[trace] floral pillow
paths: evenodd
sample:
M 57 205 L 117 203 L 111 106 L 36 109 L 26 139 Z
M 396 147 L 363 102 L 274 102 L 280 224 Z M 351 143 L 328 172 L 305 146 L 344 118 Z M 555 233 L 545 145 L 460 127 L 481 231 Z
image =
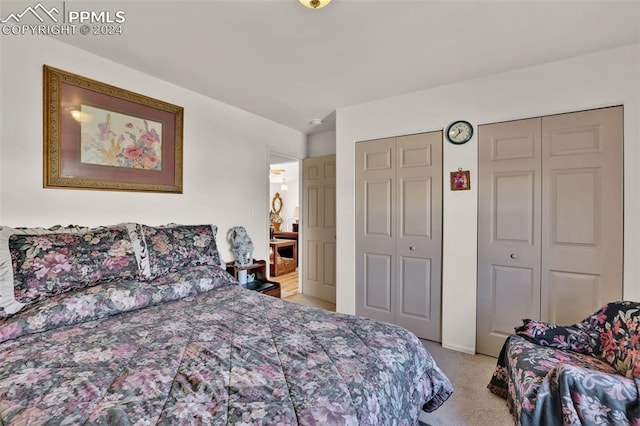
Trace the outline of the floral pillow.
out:
M 587 328 L 582 327 L 582 323 L 571 326 L 558 326 L 558 325 L 530 319 L 523 319 L 523 325 L 515 329 L 517 335 L 521 336 L 532 342 L 540 345 L 592 355 L 598 346 L 598 336 Z
M 9 236 L 16 234 L 32 234 L 73 233 L 86 232 L 88 228 L 79 226 L 71 225 L 65 227 L 60 225 L 49 228 L 24 228 L 0 227 L 0 318 L 8 317 L 20 311 L 25 305 L 17 301 L 14 295 L 14 279 L 13 266 L 9 249 Z
M 195 266 L 199 265 L 220 266 L 220 258 L 216 243 L 217 226 L 213 225 L 181 225 L 161 227 L 156 227 L 141 225 L 144 252 L 139 257 L 142 263 L 141 268 L 145 273 L 146 280 L 152 280 L 168 272 L 178 270 L 186 266 Z
M 609 303 L 585 320 L 599 333 L 600 349 L 596 355 L 610 364 L 621 374 L 629 378 L 640 378 L 640 303 L 629 301 L 619 301 Z
M 41 298 L 105 282 L 123 279 L 135 279 L 138 275 L 138 267 L 127 229 L 121 225 L 120 227 L 98 228 L 76 234 L 61 233 L 40 235 L 13 235 L 9 237 L 9 247 L 14 270 L 14 294 L 17 301 L 25 304 Z

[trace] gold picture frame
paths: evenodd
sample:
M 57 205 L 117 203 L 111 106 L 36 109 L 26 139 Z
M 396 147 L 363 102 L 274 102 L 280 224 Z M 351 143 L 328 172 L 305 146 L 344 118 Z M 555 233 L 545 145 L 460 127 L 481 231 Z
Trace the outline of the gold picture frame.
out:
M 470 171 L 464 171 L 460 169 L 457 171 L 450 173 L 451 191 L 466 190 L 471 190 Z
M 45 65 L 43 71 L 44 156 L 43 187 L 48 188 L 183 193 L 183 108 L 175 105 Z

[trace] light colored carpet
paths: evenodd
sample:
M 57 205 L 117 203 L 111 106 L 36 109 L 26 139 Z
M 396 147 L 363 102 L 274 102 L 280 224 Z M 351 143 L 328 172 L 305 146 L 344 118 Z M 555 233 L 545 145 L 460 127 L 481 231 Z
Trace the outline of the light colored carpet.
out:
M 480 355 L 472 355 L 445 349 L 438 343 L 422 340 L 423 344 L 432 355 L 440 369 L 444 372 L 453 384 L 454 393 L 441 407 L 431 413 L 422 413 L 419 420 L 423 423 L 432 426 L 465 426 L 469 425 L 478 426 L 502 426 L 513 425 L 514 421 L 506 405 L 506 401 L 490 392 L 486 387 L 491 377 L 496 364 L 496 358 Z
M 290 302 L 305 305 L 317 307 L 322 308 L 329 311 L 335 312 L 335 304 L 319 299 L 299 293 L 285 298 L 281 296 L 282 299 Z

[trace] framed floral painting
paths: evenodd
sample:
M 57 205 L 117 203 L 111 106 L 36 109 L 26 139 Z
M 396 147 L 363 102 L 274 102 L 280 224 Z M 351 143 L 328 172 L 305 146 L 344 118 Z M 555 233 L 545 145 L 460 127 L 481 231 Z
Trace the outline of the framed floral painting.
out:
M 182 193 L 182 158 L 183 108 L 178 106 L 44 65 L 44 187 L 128 191 L 142 191 Z
M 470 175 L 470 171 L 464 171 L 460 169 L 457 171 L 450 173 L 451 187 L 451 191 L 464 190 L 470 190 L 471 188 Z

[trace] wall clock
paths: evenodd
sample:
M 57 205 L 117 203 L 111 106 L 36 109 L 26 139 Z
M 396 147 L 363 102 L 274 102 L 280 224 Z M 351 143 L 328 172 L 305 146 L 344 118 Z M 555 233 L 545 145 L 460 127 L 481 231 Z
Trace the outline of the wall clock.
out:
M 469 141 L 473 134 L 473 127 L 468 121 L 459 120 L 454 122 L 448 127 L 446 135 L 448 139 L 451 143 L 460 145 L 465 143 Z

